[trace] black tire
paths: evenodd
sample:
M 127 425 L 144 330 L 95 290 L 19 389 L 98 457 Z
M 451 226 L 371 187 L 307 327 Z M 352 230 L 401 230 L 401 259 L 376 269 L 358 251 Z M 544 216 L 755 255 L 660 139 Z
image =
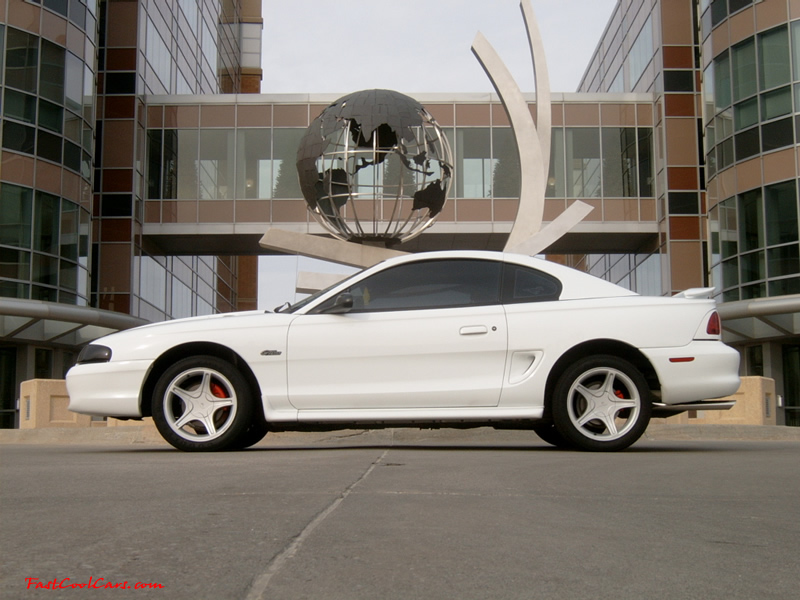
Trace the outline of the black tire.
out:
M 157 381 L 152 400 L 152 413 L 155 424 L 163 438 L 175 448 L 185 451 L 219 451 L 236 447 L 237 442 L 244 439 L 253 423 L 256 409 L 252 391 L 243 375 L 229 362 L 213 356 L 193 356 L 179 361 L 167 369 Z
M 572 448 L 572 444 L 558 431 L 553 423 L 543 423 L 532 426 L 532 429 L 543 441 L 558 448 Z
M 593 451 L 617 451 L 627 448 L 641 437 L 650 421 L 652 406 L 650 391 L 644 376 L 628 361 L 611 355 L 598 355 L 580 359 L 563 373 L 556 384 L 552 401 L 552 414 L 556 430 L 576 448 Z
M 264 418 L 257 414 L 248 428 L 229 448 L 235 450 L 240 450 L 248 448 L 256 444 L 264 438 L 268 432 L 268 426 Z

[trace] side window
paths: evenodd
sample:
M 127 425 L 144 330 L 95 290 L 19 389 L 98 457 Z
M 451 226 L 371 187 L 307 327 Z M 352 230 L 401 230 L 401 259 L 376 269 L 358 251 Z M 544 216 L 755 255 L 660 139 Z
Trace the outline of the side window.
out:
M 395 311 L 500 304 L 500 282 L 502 267 L 501 262 L 467 259 L 453 260 L 433 260 L 400 265 L 378 273 L 356 284 L 347 290 L 354 298 L 353 312 Z
M 552 276 L 534 269 L 512 264 L 506 264 L 503 299 L 504 304 L 550 301 L 558 300 L 562 289 L 561 283 Z

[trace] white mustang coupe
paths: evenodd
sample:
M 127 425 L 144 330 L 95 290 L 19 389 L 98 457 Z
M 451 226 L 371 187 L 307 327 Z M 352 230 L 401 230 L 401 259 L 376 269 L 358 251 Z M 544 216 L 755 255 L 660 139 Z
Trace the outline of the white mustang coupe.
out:
M 653 416 L 667 416 L 689 410 L 730 408 L 733 403 L 708 400 L 732 395 L 739 386 L 739 354 L 721 342 L 720 320 L 707 289 L 690 290 L 673 298 L 641 296 L 593 276 L 540 259 L 492 252 L 450 251 L 406 255 L 380 263 L 297 303 L 275 310 L 223 314 L 153 324 L 109 335 L 86 346 L 66 378 L 72 412 L 132 419 L 152 416 L 162 436 L 176 448 L 191 452 L 242 448 L 255 444 L 269 431 L 396 427 L 490 427 L 530 429 L 550 444 L 587 450 L 622 450 L 637 441 Z

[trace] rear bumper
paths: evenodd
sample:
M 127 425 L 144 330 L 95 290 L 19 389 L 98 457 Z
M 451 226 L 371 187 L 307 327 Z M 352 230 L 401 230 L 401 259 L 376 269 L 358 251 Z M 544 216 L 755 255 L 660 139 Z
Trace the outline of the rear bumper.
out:
M 718 341 L 695 340 L 686 346 L 675 348 L 663 348 L 641 349 L 656 370 L 661 386 L 660 403 L 667 406 L 701 402 L 710 399 L 721 398 L 733 395 L 740 387 L 739 368 L 740 355 L 736 350 Z M 684 410 L 695 410 L 694 406 Z M 712 405 L 702 405 L 708 407 Z

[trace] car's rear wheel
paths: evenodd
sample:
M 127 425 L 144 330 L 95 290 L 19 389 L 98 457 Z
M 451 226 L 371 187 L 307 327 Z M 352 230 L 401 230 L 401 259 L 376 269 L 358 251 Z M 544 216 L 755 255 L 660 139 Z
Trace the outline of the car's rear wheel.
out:
M 152 413 L 154 421 L 162 437 L 176 448 L 186 451 L 215 451 L 240 447 L 254 422 L 255 408 L 250 387 L 244 377 L 231 363 L 213 356 L 195 356 L 178 361 L 163 373 L 156 384 L 152 402 Z
M 641 437 L 649 422 L 652 410 L 649 387 L 643 375 L 630 362 L 614 356 L 600 355 L 581 359 L 567 369 L 560 377 L 555 388 L 552 405 L 553 420 L 557 431 L 574 446 L 582 450 L 613 451 L 625 449 Z

